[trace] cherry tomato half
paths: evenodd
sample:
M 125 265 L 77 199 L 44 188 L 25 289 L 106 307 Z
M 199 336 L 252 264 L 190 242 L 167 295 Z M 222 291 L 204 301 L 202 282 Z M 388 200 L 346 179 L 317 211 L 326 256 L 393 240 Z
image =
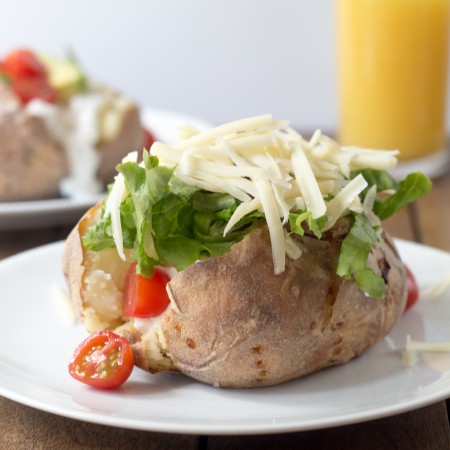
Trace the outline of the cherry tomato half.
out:
M 405 265 L 407 280 L 407 299 L 405 309 L 405 311 L 411 308 L 418 300 L 419 294 L 419 290 L 417 282 L 413 274 L 409 268 Z
M 129 343 L 126 339 L 108 330 L 105 330 L 94 333 L 82 342 L 77 348 L 69 364 L 69 372 L 72 377 L 81 382 L 96 388 L 105 389 L 110 389 L 115 388 L 124 383 L 130 375 L 134 366 L 134 361 L 133 352 Z
M 134 262 L 128 271 L 125 282 L 124 293 L 123 315 L 126 317 L 138 317 L 142 318 L 151 317 L 155 317 L 161 314 L 167 307 L 170 301 L 166 288 L 167 283 L 170 281 L 170 277 L 164 272 L 156 267 L 154 270 L 154 274 L 152 278 L 145 277 L 136 273 L 136 265 Z

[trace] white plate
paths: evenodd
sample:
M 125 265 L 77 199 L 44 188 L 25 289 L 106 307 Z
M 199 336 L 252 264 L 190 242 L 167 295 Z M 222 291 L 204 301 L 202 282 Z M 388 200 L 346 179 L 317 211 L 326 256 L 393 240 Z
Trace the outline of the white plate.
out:
M 0 395 L 39 409 L 72 418 L 113 426 L 162 432 L 208 434 L 257 434 L 305 430 L 335 426 L 373 419 L 404 412 L 450 397 L 450 353 L 420 355 L 417 367 L 410 372 L 402 365 L 401 356 L 407 334 L 429 342 L 450 340 L 450 293 L 439 303 L 420 302 L 403 316 L 390 335 L 358 359 L 279 386 L 252 390 L 217 389 L 174 374 L 150 375 L 136 368 L 129 380 L 117 391 L 96 391 L 73 380 L 67 372 L 67 365 L 74 348 L 87 334 L 81 326 L 67 323 L 60 314 L 51 292 L 53 283 L 63 284 L 60 264 L 62 243 L 55 243 L 14 256 L 0 263 L 1 308 L 0 323 Z M 397 241 L 403 258 L 417 275 L 422 288 L 437 281 L 450 267 L 450 254 L 406 241 Z
M 11 202 L 0 202 L 0 230 L 32 228 L 74 223 L 86 210 L 100 199 L 101 195 L 93 195 L 80 199 L 63 198 L 31 201 Z M 142 125 L 152 131 L 157 139 L 163 142 L 172 143 L 176 140 L 177 127 L 188 123 L 202 130 L 209 129 L 213 125 L 201 119 L 184 114 L 155 108 L 142 108 L 141 115 Z

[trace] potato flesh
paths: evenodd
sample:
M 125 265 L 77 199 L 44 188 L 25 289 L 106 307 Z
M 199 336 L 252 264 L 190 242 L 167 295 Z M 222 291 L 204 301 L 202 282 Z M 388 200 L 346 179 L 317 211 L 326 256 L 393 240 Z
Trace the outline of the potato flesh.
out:
M 107 328 L 112 328 L 123 322 L 122 315 L 123 289 L 125 279 L 129 264 L 120 259 L 115 249 L 106 249 L 100 252 L 87 251 L 85 258 L 85 265 L 84 281 L 81 294 L 84 301 L 83 308 L 83 322 L 87 329 L 91 332 Z
M 132 319 L 116 329 L 115 331 L 126 338 L 132 345 L 136 365 L 146 371 L 154 373 L 164 371 L 178 371 L 175 367 L 165 348 L 164 340 L 161 331 L 160 325 L 163 314 L 157 318 L 151 319 L 151 326 L 147 330 L 142 330 L 141 326 L 136 326 L 136 322 Z
M 84 272 L 81 296 L 83 300 L 82 317 L 83 324 L 90 333 L 104 329 L 113 329 L 131 342 L 134 351 L 136 364 L 145 370 L 158 371 L 174 369 L 172 361 L 165 354 L 164 346 L 160 339 L 160 323 L 161 317 L 149 319 L 125 319 L 122 315 L 123 293 L 125 279 L 130 265 L 129 259 L 123 262 L 115 249 L 105 249 L 99 252 L 84 250 Z

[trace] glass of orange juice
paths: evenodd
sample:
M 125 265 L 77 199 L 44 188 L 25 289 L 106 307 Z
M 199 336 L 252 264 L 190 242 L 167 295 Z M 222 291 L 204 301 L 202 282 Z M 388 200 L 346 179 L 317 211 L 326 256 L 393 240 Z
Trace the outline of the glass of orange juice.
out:
M 446 129 L 445 125 L 450 9 L 450 0 L 336 0 L 338 68 L 339 114 L 338 139 L 341 144 L 383 149 L 400 149 L 399 160 L 406 172 L 417 168 L 432 177 L 441 174 L 446 168 L 450 155 L 446 147 Z

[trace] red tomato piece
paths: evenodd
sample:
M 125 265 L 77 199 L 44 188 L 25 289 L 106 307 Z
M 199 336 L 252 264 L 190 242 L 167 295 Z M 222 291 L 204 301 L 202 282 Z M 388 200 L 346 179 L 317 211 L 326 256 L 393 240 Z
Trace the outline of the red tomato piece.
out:
M 7 75 L 5 70 L 3 66 L 3 62 L 1 60 L 0 63 L 0 80 L 9 81 L 9 76 Z
M 144 148 L 148 150 L 149 150 L 152 145 L 156 140 L 156 139 L 152 132 L 149 130 L 145 128 L 143 129 L 144 135 Z
M 46 80 L 43 80 L 31 78 L 25 78 L 23 79 L 12 79 L 11 86 L 14 92 L 19 98 L 21 102 L 25 104 L 34 99 L 39 99 L 53 104 L 56 100 L 57 95 L 55 90 L 48 84 Z
M 33 52 L 25 49 L 20 49 L 7 54 L 2 63 L 2 68 L 4 72 L 14 79 L 19 78 L 34 78 L 47 79 L 47 72 L 45 67 L 38 59 Z
M 170 277 L 163 271 L 157 268 L 154 269 L 154 274 L 152 278 L 145 277 L 136 273 L 136 265 L 134 262 L 130 268 L 126 277 L 124 291 L 123 315 L 126 317 L 138 317 L 142 318 L 155 317 L 161 314 L 167 307 L 170 301 L 166 288 L 167 283 L 170 281 Z
M 77 348 L 69 364 L 69 372 L 72 377 L 81 382 L 96 388 L 105 389 L 112 389 L 117 387 L 124 383 L 129 377 L 134 367 L 134 361 L 133 352 L 129 343 L 126 339 L 108 330 L 105 330 L 94 333 L 82 342 Z
M 56 102 L 56 90 L 48 83 L 48 75 L 45 67 L 31 51 L 27 50 L 17 50 L 8 54 L 2 62 L 1 67 L 2 72 L 10 81 L 12 90 L 18 96 L 22 103 L 27 103 L 33 99 L 40 99 L 49 102 Z
M 405 265 L 407 280 L 407 299 L 405 307 L 405 311 L 409 309 L 418 301 L 419 293 L 419 288 L 416 280 L 413 274 L 409 268 Z

